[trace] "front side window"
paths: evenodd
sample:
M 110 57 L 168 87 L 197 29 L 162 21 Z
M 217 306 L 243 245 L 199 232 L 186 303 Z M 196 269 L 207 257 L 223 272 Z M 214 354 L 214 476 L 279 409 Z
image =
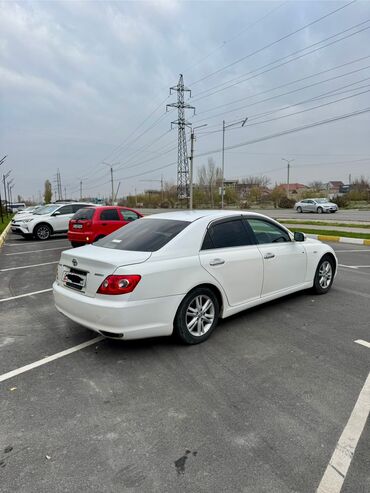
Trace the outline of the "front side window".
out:
M 190 224 L 188 221 L 183 221 L 164 219 L 157 219 L 153 218 L 149 219 L 144 218 L 139 221 L 133 221 L 125 226 L 95 243 L 96 246 L 120 250 L 151 252 L 157 251 L 168 243 L 185 228 Z
M 262 244 L 283 242 L 287 242 L 291 241 L 290 237 L 288 233 L 278 226 L 274 224 L 264 220 L 258 219 L 248 219 L 248 222 L 251 228 L 255 235 L 258 244 Z
M 234 219 L 211 224 L 209 227 L 202 246 L 202 250 L 205 250 L 215 248 L 226 248 L 231 247 L 244 246 L 253 244 L 253 241 L 241 219 Z
M 120 221 L 120 218 L 117 210 L 115 209 L 109 209 L 101 211 L 100 218 L 103 221 Z

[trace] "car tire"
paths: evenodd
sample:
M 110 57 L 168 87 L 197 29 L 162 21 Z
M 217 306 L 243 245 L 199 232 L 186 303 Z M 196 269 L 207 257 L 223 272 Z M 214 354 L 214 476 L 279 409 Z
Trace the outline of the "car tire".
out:
M 34 233 L 35 238 L 41 241 L 45 241 L 49 239 L 52 233 L 51 227 L 46 224 L 40 224 L 34 229 Z
M 300 213 L 302 213 L 302 209 L 299 205 L 297 208 L 297 212 Z
M 318 264 L 315 274 L 313 286 L 313 291 L 317 294 L 326 294 L 330 289 L 332 285 L 334 277 L 335 270 L 335 266 L 334 261 L 331 256 L 327 255 L 323 256 Z
M 185 344 L 192 345 L 203 342 L 208 339 L 218 323 L 220 307 L 217 297 L 212 290 L 206 287 L 200 287 L 194 289 L 187 294 L 179 306 L 174 322 L 174 333 L 181 342 Z
M 320 214 L 324 213 L 323 212 L 323 208 L 322 207 L 318 207 L 317 209 L 317 213 Z
M 93 242 L 94 243 L 100 240 L 105 237 L 105 235 L 101 235 L 97 237 Z
M 72 240 L 71 245 L 74 249 L 75 248 L 85 245 L 83 243 L 79 242 L 73 242 Z

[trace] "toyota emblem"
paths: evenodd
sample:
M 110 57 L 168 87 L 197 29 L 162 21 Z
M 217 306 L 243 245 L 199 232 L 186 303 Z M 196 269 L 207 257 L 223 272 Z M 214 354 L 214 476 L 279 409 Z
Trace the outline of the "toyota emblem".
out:
M 74 260 L 73 258 L 72 263 L 75 268 L 78 264 L 78 261 L 75 259 Z

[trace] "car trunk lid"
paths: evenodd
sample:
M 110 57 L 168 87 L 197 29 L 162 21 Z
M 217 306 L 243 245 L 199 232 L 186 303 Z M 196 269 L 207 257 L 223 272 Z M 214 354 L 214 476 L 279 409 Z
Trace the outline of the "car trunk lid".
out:
M 98 289 L 102 282 L 107 276 L 112 274 L 120 267 L 142 263 L 150 258 L 152 252 L 139 252 L 109 249 L 92 245 L 88 245 L 74 250 L 67 250 L 62 253 L 58 268 L 58 282 L 66 288 L 75 290 L 86 296 L 95 297 Z

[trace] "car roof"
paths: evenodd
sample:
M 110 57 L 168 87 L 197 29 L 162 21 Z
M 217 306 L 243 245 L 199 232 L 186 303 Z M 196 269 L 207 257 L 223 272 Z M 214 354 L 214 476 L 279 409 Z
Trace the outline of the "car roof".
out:
M 225 218 L 235 216 L 239 216 L 260 217 L 264 218 L 267 216 L 257 213 L 248 211 L 238 210 L 180 210 L 182 211 L 177 211 L 154 214 L 145 217 L 147 218 L 160 219 L 170 219 L 174 220 L 183 221 L 193 222 L 201 218 L 205 218 L 207 217 L 211 219 Z

